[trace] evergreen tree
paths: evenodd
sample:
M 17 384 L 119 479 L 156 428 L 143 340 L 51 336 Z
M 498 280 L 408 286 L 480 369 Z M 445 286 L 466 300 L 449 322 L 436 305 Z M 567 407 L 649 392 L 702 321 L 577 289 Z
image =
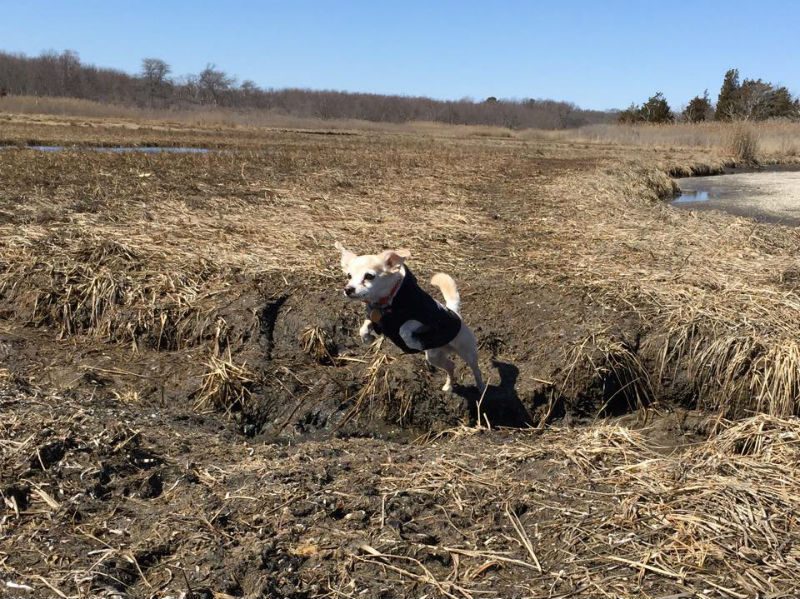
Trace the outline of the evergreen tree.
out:
M 640 111 L 642 120 L 649 123 L 661 123 L 672 122 L 674 119 L 672 112 L 662 92 L 657 92 L 655 95 L 651 96 L 645 104 L 641 107 Z
M 766 111 L 769 118 L 796 118 L 800 117 L 800 112 L 798 109 L 798 100 L 793 99 L 789 91 L 784 85 L 773 90 L 768 100 L 768 106 Z
M 718 97 L 715 114 L 715 120 L 729 121 L 735 118 L 738 112 L 737 107 L 740 89 L 739 78 L 739 73 L 737 69 L 729 69 L 725 75 L 723 83 Z
M 713 108 L 709 99 L 708 90 L 705 91 L 703 96 L 695 96 L 687 105 L 683 112 L 683 116 L 686 121 L 692 123 L 702 122 L 708 119 L 712 113 Z

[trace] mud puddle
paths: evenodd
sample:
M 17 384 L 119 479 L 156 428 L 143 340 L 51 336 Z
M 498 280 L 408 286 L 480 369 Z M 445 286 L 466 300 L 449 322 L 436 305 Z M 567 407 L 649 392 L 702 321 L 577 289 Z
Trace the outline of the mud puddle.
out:
M 758 172 L 730 174 L 676 179 L 681 191 L 680 195 L 672 201 L 671 205 L 677 208 L 697 210 L 718 210 L 741 216 L 753 218 L 758 221 L 800 226 L 800 171 L 771 170 Z

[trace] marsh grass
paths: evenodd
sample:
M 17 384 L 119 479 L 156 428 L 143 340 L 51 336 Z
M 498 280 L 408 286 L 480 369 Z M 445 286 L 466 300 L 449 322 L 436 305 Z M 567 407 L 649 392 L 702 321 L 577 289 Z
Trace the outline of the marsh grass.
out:
M 748 165 L 758 165 L 760 153 L 758 135 L 754 126 L 750 123 L 738 122 L 732 125 L 732 129 L 728 133 L 727 148 L 727 152 L 735 158 L 739 162 Z
M 411 121 L 402 123 L 378 122 L 356 119 L 328 119 L 294 116 L 267 110 L 219 108 L 203 106 L 169 109 L 153 109 L 104 103 L 73 98 L 18 96 L 0 97 L 0 121 L 17 121 L 21 119 L 42 123 L 55 122 L 50 117 L 72 121 L 72 126 L 84 126 L 86 119 L 102 119 L 105 124 L 132 130 L 194 127 L 206 128 L 229 128 L 241 131 L 251 129 L 288 129 L 309 130 L 325 133 L 355 134 L 369 132 L 423 135 L 459 138 L 516 138 L 518 133 L 507 128 L 487 125 L 450 125 L 438 122 L 424 121 Z
M 113 346 L 137 345 L 146 368 L 104 399 L 73 391 L 61 396 L 23 384 L 11 363 L 1 368 L 0 466 L 32 488 L 20 495 L 14 485 L 4 485 L 6 533 L 0 539 L 8 580 L 30 586 L 36 595 L 90 596 L 120 571 L 131 596 L 186 592 L 192 571 L 228 590 L 228 572 L 241 572 L 243 594 L 264 594 L 266 576 L 284 576 L 289 591 L 341 598 L 387 591 L 398 596 L 663 597 L 794 597 L 800 577 L 800 494 L 800 358 L 799 231 L 723 214 L 672 210 L 663 202 L 675 188 L 669 175 L 716 172 L 734 159 L 720 146 L 671 148 L 538 138 L 330 135 L 291 132 L 161 131 L 65 125 L 59 121 L 14 128 L 10 136 L 99 142 L 215 140 L 238 150 L 211 156 L 103 156 L 74 152 L 48 156 L 15 149 L 0 152 L 0 295 L 3 301 L 3 352 L 22 347 L 5 327 L 27 342 L 49 343 L 60 333 L 68 343 L 36 346 L 36 361 L 63 353 L 70 362 L 78 355 L 125 356 Z M 697 427 L 674 423 L 678 449 L 611 420 L 584 426 L 541 426 L 530 432 L 461 427 L 428 443 L 394 443 L 355 437 L 289 444 L 233 441 L 212 420 L 253 406 L 276 371 L 286 372 L 306 390 L 296 403 L 318 401 L 322 370 L 341 374 L 338 396 L 350 422 L 391 410 L 401 423 L 421 397 L 440 401 L 419 366 L 374 347 L 333 354 L 328 318 L 317 318 L 320 297 L 340 284 L 334 240 L 363 249 L 409 246 L 418 272 L 444 270 L 459 280 L 466 315 L 485 345 L 520 371 L 514 389 L 526 401 L 532 378 L 545 376 L 554 401 L 586 391 L 585 382 L 608 385 L 607 400 L 636 407 L 663 397 L 676 379 L 688 380 Z M 159 409 L 139 379 L 151 382 L 156 358 L 183 380 L 195 377 L 187 352 L 171 352 L 188 346 L 202 372 L 185 396 L 212 425 L 186 420 L 184 405 Z M 284 327 L 280 349 L 251 330 L 244 344 L 233 318 L 251 320 L 247 292 L 260 282 L 256 305 L 263 310 L 265 297 L 290 296 L 277 328 Z M 154 501 L 123 493 L 144 474 L 131 466 L 130 451 L 138 442 L 164 458 L 165 494 Z M 47 470 L 29 468 L 42 443 L 68 439 L 76 444 L 62 463 Z M 113 501 L 91 498 L 99 463 L 113 465 Z M 161 561 L 142 551 L 155 540 L 170 548 Z M 307 557 L 295 573 L 263 566 Z M 91 199 L 92 212 L 75 211 L 81 198 Z M 186 564 L 187 578 L 175 578 L 175 563 Z M 282 430 L 300 413 L 290 405 Z M 54 218 L 34 218 L 46 206 Z M 540 372 L 551 356 L 554 372 Z M 104 570 L 112 559 L 124 569 Z M 104 375 L 94 364 L 85 373 Z
M 174 562 L 245 568 L 238 553 L 229 562 L 219 543 L 255 546 L 249 573 L 257 582 L 241 577 L 243 593 L 263 594 L 261 529 L 242 524 L 294 511 L 292 529 L 279 538 L 274 551 L 280 559 L 316 560 L 314 566 L 279 575 L 302 592 L 317 585 L 324 597 L 341 597 L 354 588 L 385 590 L 402 597 L 598 597 L 795 597 L 800 570 L 800 535 L 796 521 L 800 506 L 800 419 L 760 415 L 735 422 L 692 414 L 697 420 L 679 448 L 663 445 L 656 426 L 634 428 L 607 421 L 588 426 L 553 426 L 541 431 L 493 432 L 477 427 L 453 429 L 430 442 L 396 443 L 353 437 L 287 444 L 233 441 L 215 426 L 187 423 L 182 411 L 165 423 L 153 423 L 148 410 L 125 397 L 110 414 L 82 398 L 33 391 L 9 400 L 9 386 L 3 381 L 4 417 L 1 422 L 0 464 L 10 472 L 30 471 L 22 480 L 4 486 L 5 527 L 0 546 L 8 556 L 3 566 L 16 584 L 30 586 L 32 596 L 92 596 L 110 577 L 97 560 L 117 558 L 127 566 L 126 593 L 146 596 L 157 586 L 176 596 L 196 579 L 175 579 Z M 84 495 L 86 472 L 100 464 L 123 464 L 130 476 L 114 475 L 132 489 L 151 473 L 128 465 L 136 454 L 157 458 L 164 469 L 181 467 L 185 477 L 154 501 L 137 496 L 99 501 L 77 519 L 68 502 Z M 69 450 L 63 464 L 43 470 L 29 468 L 48 441 L 75 438 L 82 444 Z M 24 559 L 42 543 L 52 543 L 55 563 Z M 136 519 L 129 535 L 121 539 L 117 527 L 121 511 L 126 520 Z M 153 547 L 169 547 L 168 560 L 146 561 Z M 94 553 L 98 538 L 103 540 L 103 554 Z M 675 418 L 658 424 L 684 427 Z M 238 401 L 242 394 L 235 389 L 228 397 Z
M 164 258 L 137 252 L 120 242 L 88 236 L 81 239 L 52 236 L 30 245 L 24 244 L 6 247 L 7 268 L 0 270 L 0 292 L 12 305 L 18 319 L 33 325 L 54 327 L 62 339 L 79 334 L 88 334 L 106 341 L 131 345 L 137 352 L 142 345 L 159 350 L 174 350 L 197 345 L 212 340 L 218 346 L 227 344 L 227 328 L 217 315 L 208 291 L 224 274 L 204 263 L 184 263 L 177 269 L 154 269 L 153 263 Z
M 731 157 L 746 162 L 760 156 L 771 160 L 795 158 L 800 154 L 800 123 L 789 121 L 767 121 L 769 122 L 672 124 L 664 125 L 594 125 L 563 133 L 566 139 L 649 147 L 668 148 L 689 147 L 721 151 Z

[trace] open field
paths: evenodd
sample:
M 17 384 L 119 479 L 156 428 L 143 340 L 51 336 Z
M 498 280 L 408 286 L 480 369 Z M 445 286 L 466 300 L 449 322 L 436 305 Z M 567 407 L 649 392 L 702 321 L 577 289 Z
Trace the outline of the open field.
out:
M 222 108 L 203 106 L 181 109 L 149 109 L 97 102 L 73 98 L 49 97 L 8 96 L 0 98 L 0 112 L 7 122 L 36 120 L 40 122 L 61 123 L 82 123 L 89 119 L 114 119 L 116 127 L 140 128 L 145 122 L 157 128 L 171 125 L 181 127 L 199 126 L 206 130 L 218 127 L 238 129 L 241 138 L 244 129 L 259 127 L 335 131 L 347 131 L 351 130 L 422 134 L 434 134 L 440 137 L 456 137 L 479 136 L 512 137 L 516 133 L 509 129 L 480 125 L 445 125 L 441 123 L 425 121 L 415 121 L 402 123 L 376 122 L 357 119 L 326 119 L 295 116 L 267 110 Z M 558 133 L 554 131 L 537 131 L 532 135 L 553 137 Z
M 16 148 L 0 150 L 0 404 L 1 580 L 9 593 L 23 597 L 449 597 L 792 597 L 800 574 L 797 479 L 800 378 L 799 231 L 722 214 L 673 210 L 663 201 L 675 191 L 671 176 L 719 172 L 734 162 L 722 145 L 622 144 L 492 130 L 297 130 L 0 114 L 0 144 L 167 145 L 215 148 L 205 155 L 99 153 L 77 148 L 55 154 Z M 490 388 L 481 402 L 467 385 L 445 397 L 440 374 L 386 346 L 360 347 L 356 333 L 361 312 L 341 298 L 335 239 L 359 251 L 407 246 L 421 281 L 439 269 L 452 274 L 461 287 L 464 316 L 476 331 Z

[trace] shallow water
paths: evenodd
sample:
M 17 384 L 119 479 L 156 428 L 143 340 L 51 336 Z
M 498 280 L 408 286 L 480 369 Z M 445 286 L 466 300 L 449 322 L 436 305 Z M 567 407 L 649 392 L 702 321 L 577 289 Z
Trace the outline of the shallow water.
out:
M 711 197 L 709 191 L 688 191 L 684 192 L 682 191 L 681 195 L 672 201 L 672 204 L 682 204 L 708 201 Z
M 676 179 L 682 193 L 670 203 L 677 208 L 697 210 L 717 210 L 748 217 L 765 222 L 774 222 L 796 226 L 800 225 L 800 170 L 772 170 L 756 172 Z
M 91 151 L 107 153 L 144 153 L 148 154 L 167 153 L 190 154 L 204 154 L 211 151 L 206 148 L 184 147 L 130 146 L 117 146 L 113 147 L 91 146 L 60 146 L 32 145 L 23 147 L 27 149 L 46 152 L 56 152 L 68 150 L 74 150 Z M 18 146 L 0 146 L 0 149 L 9 149 L 18 148 Z

